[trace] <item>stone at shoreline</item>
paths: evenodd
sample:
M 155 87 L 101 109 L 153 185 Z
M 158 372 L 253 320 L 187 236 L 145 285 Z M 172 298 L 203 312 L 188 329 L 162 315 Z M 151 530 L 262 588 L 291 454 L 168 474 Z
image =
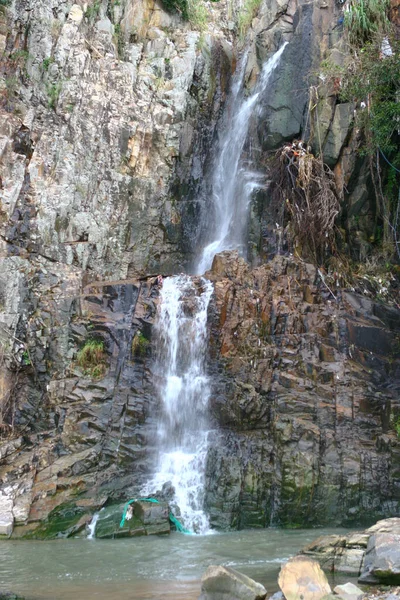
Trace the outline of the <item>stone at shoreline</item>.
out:
M 377 583 L 400 584 L 400 534 L 392 533 L 376 533 L 369 538 L 368 544 L 365 556 L 363 571 L 359 579 L 360 582 L 367 583 Z
M 363 532 L 353 532 L 348 535 L 332 535 L 320 537 L 302 549 L 302 554 L 313 558 L 318 561 L 323 569 L 335 572 L 340 572 L 357 575 L 363 574 L 360 581 L 373 583 L 389 581 L 394 583 L 398 581 L 396 572 L 400 567 L 400 550 L 397 552 L 396 539 L 400 539 L 400 518 L 392 518 L 379 521 L 373 526 Z M 390 537 L 379 538 L 376 551 L 375 544 L 371 539 L 385 534 Z M 395 537 L 391 542 L 390 536 Z M 379 559 L 375 553 L 379 553 Z M 389 569 L 390 574 L 385 572 Z
M 202 578 L 201 595 L 198 600 L 262 600 L 266 598 L 267 592 L 264 586 L 241 573 L 228 567 L 211 565 L 207 569 Z
M 148 535 L 170 534 L 169 512 L 168 503 L 156 503 L 134 502 L 131 517 L 126 519 L 121 529 L 120 525 L 125 504 L 113 505 L 109 506 L 100 511 L 98 520 L 96 524 L 95 533 L 95 538 L 109 538 L 132 537 Z
M 350 582 L 342 585 L 337 585 L 334 589 L 335 594 L 343 600 L 359 600 L 363 596 L 364 592 L 359 588 L 355 585 Z
M 14 521 L 14 517 L 12 511 L 13 503 L 11 499 L 4 495 L 0 494 L 0 537 L 10 537 L 12 533 L 13 529 Z
M 288 561 L 281 569 L 278 580 L 279 586 L 287 600 L 320 600 L 331 593 L 331 589 L 327 579 L 319 564 L 315 561 L 302 556 L 297 556 Z
M 0 589 L 0 600 L 25 600 L 23 597 L 17 594 L 10 592 L 2 592 Z

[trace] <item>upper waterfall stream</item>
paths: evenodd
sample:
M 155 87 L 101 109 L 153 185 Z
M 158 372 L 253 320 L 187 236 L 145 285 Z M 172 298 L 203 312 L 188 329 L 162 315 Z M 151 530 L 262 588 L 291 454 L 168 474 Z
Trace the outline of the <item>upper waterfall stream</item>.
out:
M 215 222 L 211 240 L 203 250 L 196 268 L 197 273 L 202 274 L 211 267 L 213 258 L 216 254 L 225 250 L 234 249 L 242 250 L 244 246 L 249 207 L 253 190 L 259 185 L 260 174 L 252 172 L 251 165 L 245 165 L 241 160 L 243 149 L 248 135 L 250 123 L 259 103 L 262 93 L 267 87 L 273 72 L 278 65 L 287 43 L 286 41 L 277 52 L 265 63 L 258 81 L 252 94 L 246 98 L 243 94 L 243 89 L 247 56 L 243 57 L 241 66 L 235 78 L 223 119 L 223 131 L 220 142 L 219 150 L 212 175 L 212 195 L 215 212 Z

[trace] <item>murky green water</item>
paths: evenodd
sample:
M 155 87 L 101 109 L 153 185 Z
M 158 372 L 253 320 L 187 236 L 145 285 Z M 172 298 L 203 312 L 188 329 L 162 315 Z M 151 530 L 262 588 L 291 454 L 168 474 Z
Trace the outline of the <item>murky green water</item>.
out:
M 209 564 L 222 564 L 230 566 L 263 583 L 271 593 L 277 590 L 277 577 L 281 564 L 297 552 L 306 544 L 320 535 L 339 531 L 326 529 L 289 531 L 273 530 L 244 531 L 206 536 L 187 536 L 177 533 L 164 537 L 133 538 L 124 540 L 93 540 L 77 539 L 40 542 L 7 541 L 0 543 L 0 590 L 11 590 L 25 596 L 30 600 L 92 600 L 195 600 L 200 592 L 200 578 Z

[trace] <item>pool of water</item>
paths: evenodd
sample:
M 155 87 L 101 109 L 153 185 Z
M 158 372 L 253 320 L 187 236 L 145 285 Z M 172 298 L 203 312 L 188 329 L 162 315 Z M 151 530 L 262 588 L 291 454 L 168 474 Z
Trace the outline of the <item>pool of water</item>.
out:
M 294 555 L 306 544 L 322 534 L 343 532 L 337 529 L 284 531 L 273 529 L 213 534 L 206 536 L 189 536 L 176 533 L 163 537 L 155 536 L 117 540 L 97 540 L 79 539 L 59 540 L 48 542 L 20 541 L 5 541 L 0 543 L 0 590 L 18 592 L 29 600 L 110 600 L 195 600 L 199 597 L 201 576 L 210 564 L 222 564 L 234 568 L 263 583 L 271 594 L 278 589 L 277 578 L 281 564 Z M 344 581 L 352 581 L 347 575 Z

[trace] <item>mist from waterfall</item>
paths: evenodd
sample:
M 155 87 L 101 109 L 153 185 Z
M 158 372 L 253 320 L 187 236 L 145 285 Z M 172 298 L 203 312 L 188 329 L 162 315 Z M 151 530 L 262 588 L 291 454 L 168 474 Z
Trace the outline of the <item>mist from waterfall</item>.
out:
M 257 110 L 262 94 L 267 87 L 272 74 L 279 62 L 287 43 L 286 41 L 277 52 L 266 62 L 253 92 L 248 98 L 244 97 L 243 90 L 247 54 L 243 57 L 241 67 L 234 82 L 226 110 L 223 125 L 223 131 L 211 183 L 213 204 L 215 210 L 214 225 L 212 232 L 212 239 L 204 249 L 195 269 L 196 273 L 202 274 L 211 267 L 214 256 L 221 251 L 237 248 L 242 255 L 246 244 L 245 238 L 248 220 L 249 208 L 253 190 L 260 186 L 260 174 L 252 171 L 241 159 L 244 146 L 247 138 L 252 117 Z

